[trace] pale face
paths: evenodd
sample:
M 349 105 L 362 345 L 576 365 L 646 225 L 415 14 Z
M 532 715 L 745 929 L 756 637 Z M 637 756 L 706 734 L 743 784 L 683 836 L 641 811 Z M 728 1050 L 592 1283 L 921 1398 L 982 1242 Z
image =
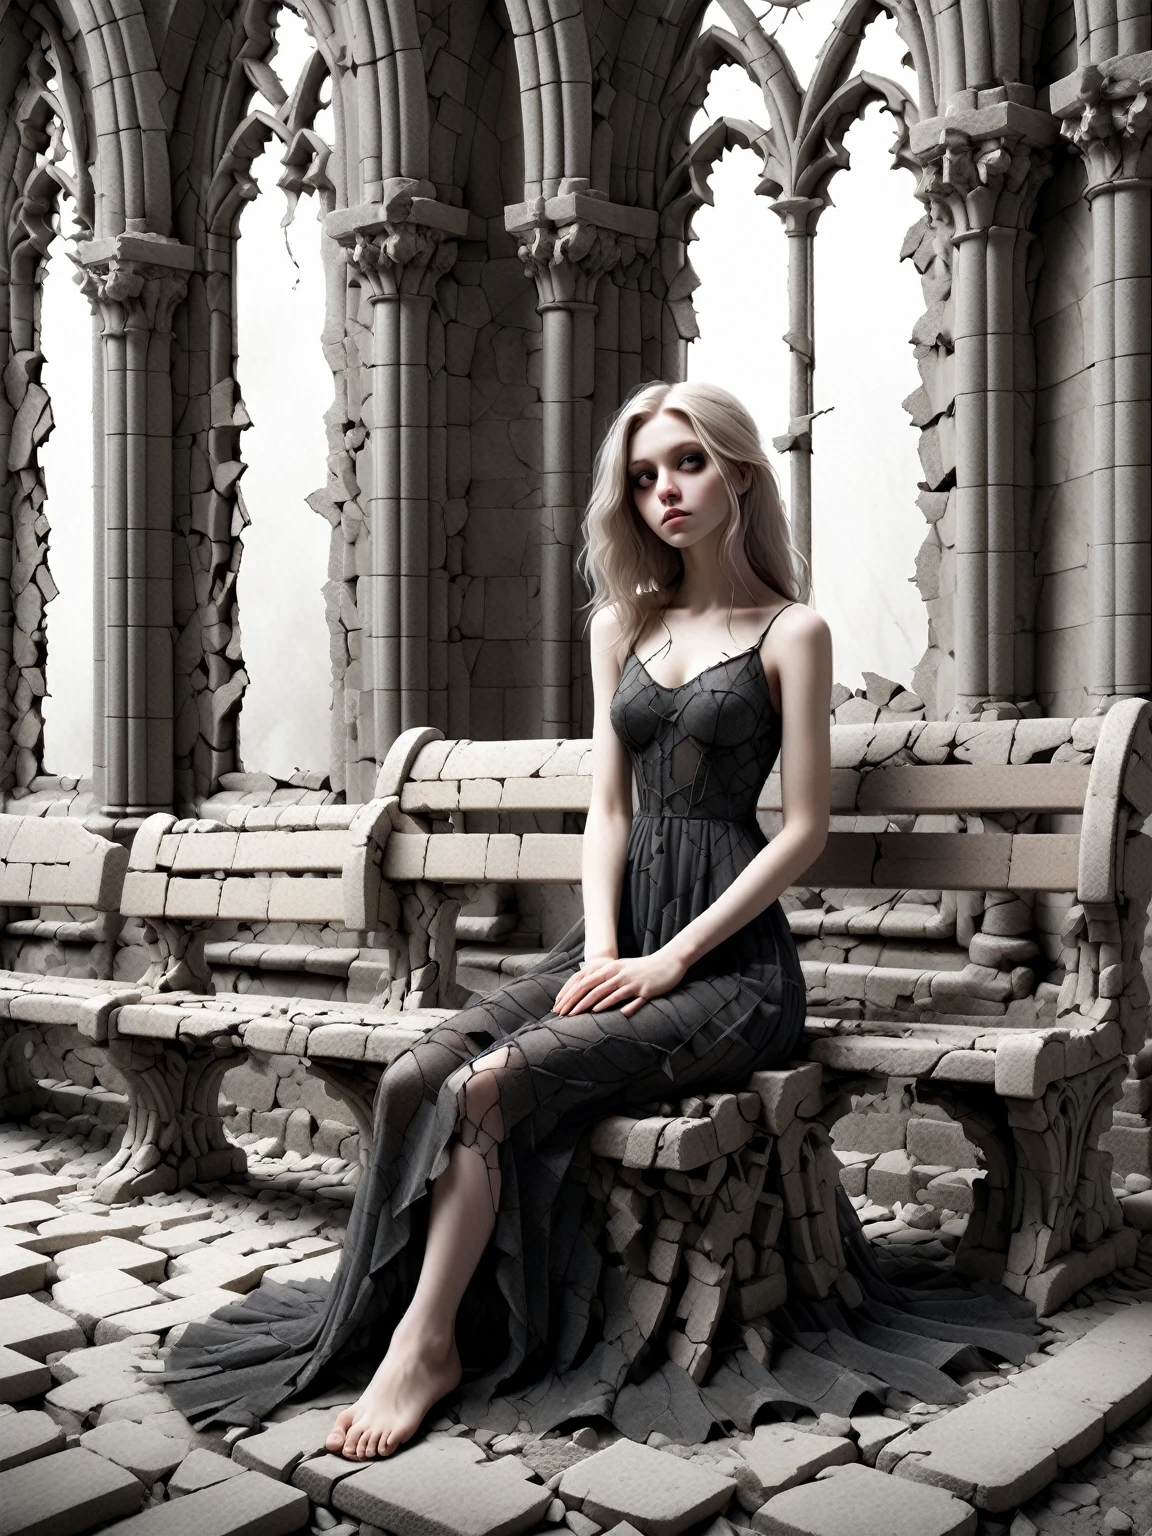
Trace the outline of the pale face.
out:
M 683 550 L 711 537 L 718 537 L 730 518 L 727 493 L 717 464 L 696 438 L 686 417 L 672 409 L 662 409 L 633 432 L 628 455 L 628 480 L 636 509 L 649 528 L 667 544 Z M 737 466 L 737 490 L 744 491 L 751 477 L 747 465 Z

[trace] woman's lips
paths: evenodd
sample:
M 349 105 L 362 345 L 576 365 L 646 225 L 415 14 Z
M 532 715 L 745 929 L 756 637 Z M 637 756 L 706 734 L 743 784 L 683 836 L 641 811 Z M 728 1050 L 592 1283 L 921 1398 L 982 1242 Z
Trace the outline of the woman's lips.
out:
M 666 525 L 673 522 L 685 520 L 690 514 L 684 513 L 677 513 L 666 516 L 662 521 L 662 525 Z

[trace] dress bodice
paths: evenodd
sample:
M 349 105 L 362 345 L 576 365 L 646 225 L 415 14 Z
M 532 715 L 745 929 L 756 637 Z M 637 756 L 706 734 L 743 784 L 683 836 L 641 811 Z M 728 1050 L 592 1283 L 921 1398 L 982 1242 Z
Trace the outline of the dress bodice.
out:
M 629 751 L 638 789 L 638 814 L 654 817 L 684 817 L 755 824 L 758 795 L 779 754 L 782 736 L 780 716 L 772 702 L 759 649 L 763 636 L 748 650 L 705 669 L 676 689 L 655 682 L 633 651 L 629 653 L 609 709 L 612 726 Z

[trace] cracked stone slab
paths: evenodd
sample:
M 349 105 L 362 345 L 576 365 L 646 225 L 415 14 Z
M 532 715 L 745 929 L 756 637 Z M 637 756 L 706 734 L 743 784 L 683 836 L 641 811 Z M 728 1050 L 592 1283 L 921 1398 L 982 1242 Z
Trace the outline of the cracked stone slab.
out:
M 310 1457 L 299 1462 L 291 1474 L 291 1483 L 305 1492 L 314 1504 L 331 1504 L 333 1491 L 337 1483 L 361 1468 L 358 1462 L 326 1452 L 323 1456 Z
M 584 1460 L 564 1473 L 557 1491 L 564 1503 L 606 1528 L 624 1520 L 636 1527 L 642 1536 L 674 1536 L 707 1517 L 725 1512 L 737 1483 L 713 1470 L 625 1438 Z
M 115 1520 L 135 1512 L 145 1497 L 145 1487 L 135 1476 L 92 1452 L 79 1448 L 60 1452 L 52 1458 L 51 1476 L 45 1476 L 46 1469 L 35 1460 L 0 1473 L 0 1536 L 75 1536 L 102 1521 Z
M 1123 1309 L 1040 1365 L 1009 1378 L 1010 1384 L 1023 1390 L 1051 1394 L 1098 1408 L 1104 1414 L 1104 1428 L 1110 1432 L 1152 1401 L 1152 1303 L 1144 1302 Z
M 0 1299 L 38 1291 L 44 1288 L 47 1266 L 47 1258 L 18 1246 L 5 1246 L 0 1249 Z
M 826 1467 L 856 1461 L 858 1452 L 853 1441 L 845 1437 L 811 1434 L 788 1423 L 771 1423 L 757 1426 L 752 1439 L 737 1448 L 757 1481 L 765 1499 L 812 1478 Z
M 119 1236 L 108 1236 L 96 1241 L 67 1249 L 57 1258 L 57 1274 L 60 1281 L 104 1271 L 117 1271 L 144 1282 L 158 1281 L 164 1278 L 167 1261 L 163 1255 L 138 1243 L 130 1242 Z
M 893 1478 L 857 1463 L 837 1466 L 822 1472 L 815 1481 L 775 1495 L 753 1517 L 752 1526 L 764 1536 L 867 1536 L 973 1536 L 977 1528 L 977 1511 L 945 1490 Z
M 81 1435 L 79 1445 L 100 1455 L 133 1473 L 148 1487 L 165 1478 L 179 1466 L 189 1451 L 188 1442 L 169 1437 L 141 1424 L 128 1421 L 120 1421 L 99 1426 Z
M 228 1458 L 208 1449 L 197 1448 L 190 1451 L 167 1483 L 169 1499 L 187 1495 L 243 1475 L 245 1469 Z
M 288 1536 L 308 1525 L 309 1500 L 300 1491 L 250 1470 L 239 1476 L 153 1507 L 145 1512 L 108 1527 L 100 1536 Z
M 44 1360 L 47 1353 L 83 1347 L 84 1337 L 81 1328 L 73 1320 L 29 1295 L 25 1294 L 0 1300 L 0 1345 L 40 1361 Z
M 52 1454 L 65 1448 L 65 1431 L 47 1415 L 38 1410 L 5 1414 L 0 1420 L 0 1472 Z
M 288 1480 L 303 1458 L 313 1456 L 322 1449 L 339 1412 L 351 1405 L 351 1401 L 327 1408 L 309 1410 L 259 1433 L 240 1440 L 233 1450 L 233 1460 L 238 1464 L 282 1481 Z M 358 1463 L 345 1461 L 344 1465 L 357 1469 Z
M 337 1483 L 332 1500 L 341 1513 L 383 1527 L 394 1536 L 517 1536 L 539 1521 L 554 1496 L 548 1488 L 529 1480 L 529 1470 L 515 1457 L 504 1457 L 488 1462 L 482 1448 L 462 1438 L 423 1443 L 400 1451 Z
M 1105 1415 L 1097 1408 L 1041 1391 L 1018 1392 L 1003 1388 L 971 1400 L 897 1440 L 881 1451 L 877 1459 L 878 1470 L 945 1489 L 981 1509 L 995 1514 L 1017 1506 L 1054 1480 L 1060 1467 L 1074 1465 L 1102 1443 Z
M 48 1391 L 51 1386 L 51 1373 L 46 1365 L 12 1349 L 0 1346 L 0 1403 L 14 1403 Z

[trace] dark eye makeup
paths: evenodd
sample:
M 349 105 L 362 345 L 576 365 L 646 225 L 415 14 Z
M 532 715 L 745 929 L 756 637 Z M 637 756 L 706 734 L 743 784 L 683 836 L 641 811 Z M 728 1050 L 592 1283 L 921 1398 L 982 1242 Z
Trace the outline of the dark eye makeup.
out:
M 694 468 L 701 468 L 706 461 L 706 457 L 702 450 L 694 449 L 683 451 L 678 460 L 678 468 L 686 466 Z M 644 488 L 645 480 L 654 478 L 656 471 L 646 468 L 635 472 L 632 479 L 632 483 L 635 488 Z

